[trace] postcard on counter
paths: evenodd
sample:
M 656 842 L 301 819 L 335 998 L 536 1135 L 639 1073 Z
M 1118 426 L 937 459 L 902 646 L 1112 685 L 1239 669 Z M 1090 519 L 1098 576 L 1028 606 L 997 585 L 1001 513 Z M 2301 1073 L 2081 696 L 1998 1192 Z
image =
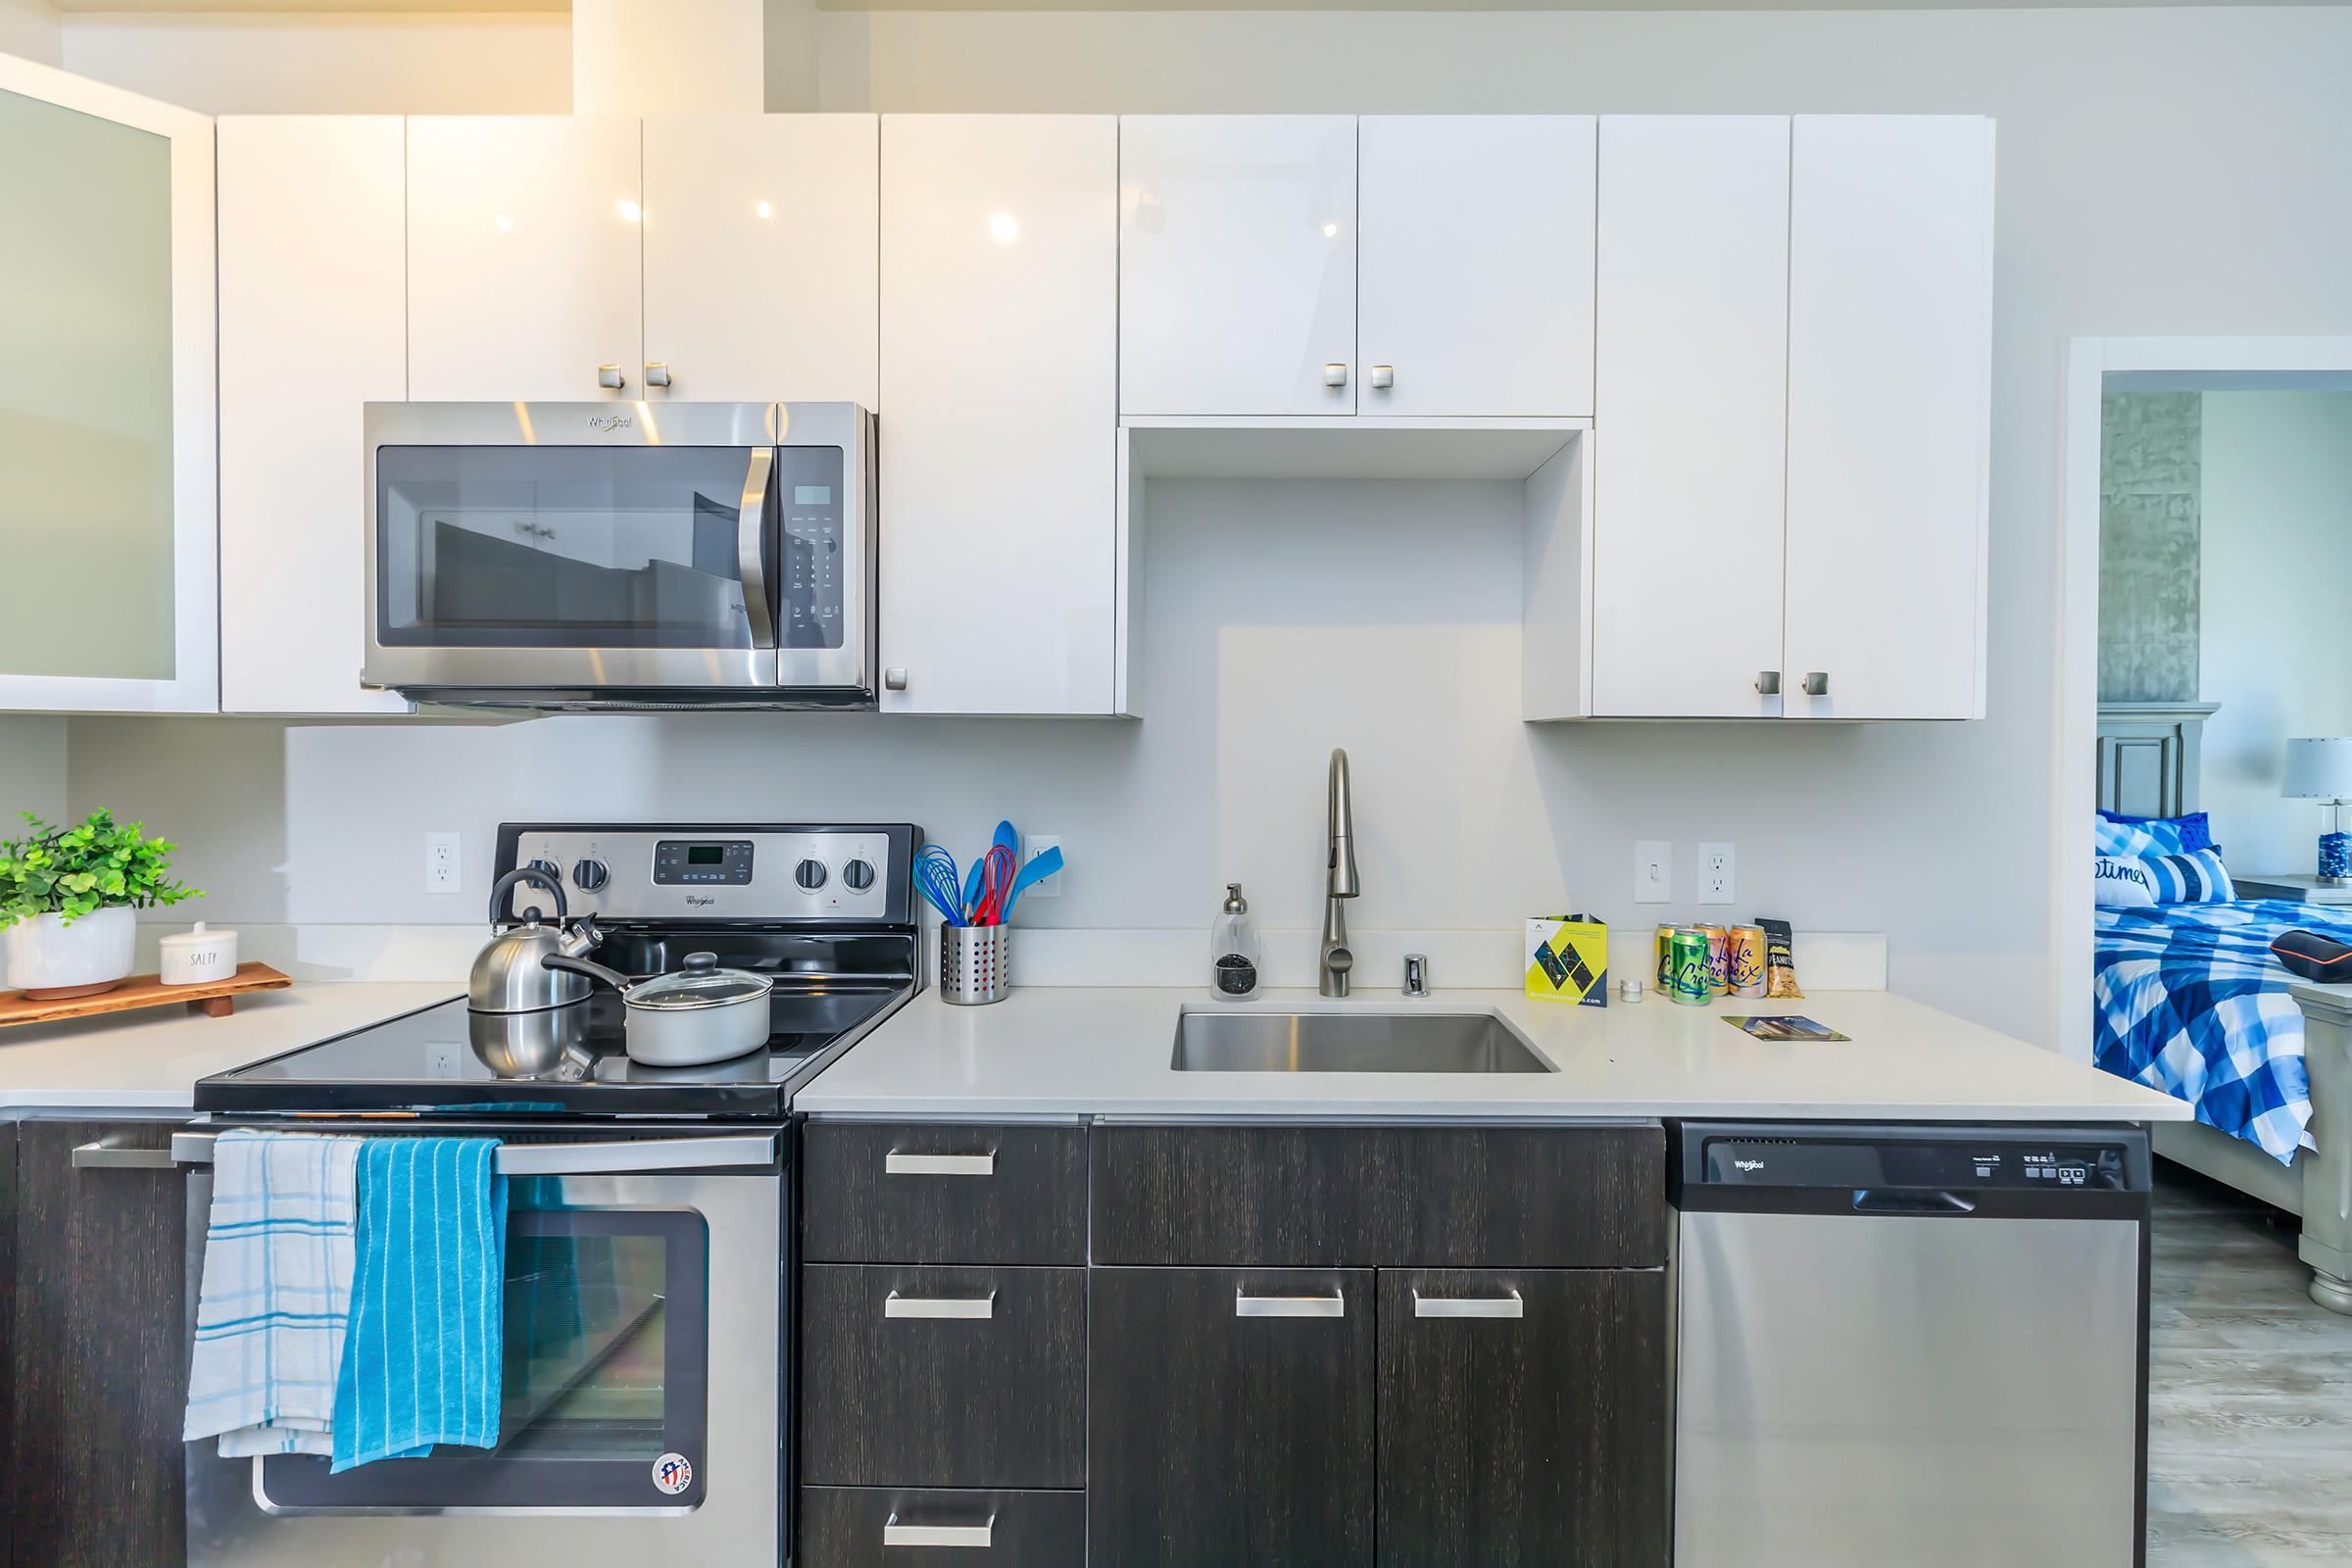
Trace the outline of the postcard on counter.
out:
M 1725 1021 L 1759 1039 L 1788 1042 L 1846 1042 L 1851 1038 L 1806 1016 L 1790 1014 L 1750 1016 L 1723 1015 Z

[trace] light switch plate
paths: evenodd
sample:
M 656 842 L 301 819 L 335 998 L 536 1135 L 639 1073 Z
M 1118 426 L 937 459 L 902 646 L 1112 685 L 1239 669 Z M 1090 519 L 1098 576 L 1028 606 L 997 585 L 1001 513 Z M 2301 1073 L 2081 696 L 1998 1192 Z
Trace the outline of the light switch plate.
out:
M 1667 841 L 1639 841 L 1635 848 L 1635 903 L 1650 904 L 1669 902 L 1671 894 L 1671 843 Z
M 1697 846 L 1698 867 L 1698 903 L 1702 905 L 1727 905 L 1735 902 L 1736 850 L 1734 844 L 1727 842 L 1702 842 Z

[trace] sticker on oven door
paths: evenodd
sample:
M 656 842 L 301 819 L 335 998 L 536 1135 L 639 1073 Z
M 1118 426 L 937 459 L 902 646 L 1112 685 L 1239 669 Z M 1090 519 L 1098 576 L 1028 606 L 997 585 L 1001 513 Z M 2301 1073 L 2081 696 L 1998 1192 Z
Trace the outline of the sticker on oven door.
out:
M 676 1452 L 665 1452 L 653 1464 L 652 1477 L 657 1489 L 666 1495 L 675 1496 L 687 1491 L 693 1482 L 693 1471 L 691 1463 L 684 1455 Z

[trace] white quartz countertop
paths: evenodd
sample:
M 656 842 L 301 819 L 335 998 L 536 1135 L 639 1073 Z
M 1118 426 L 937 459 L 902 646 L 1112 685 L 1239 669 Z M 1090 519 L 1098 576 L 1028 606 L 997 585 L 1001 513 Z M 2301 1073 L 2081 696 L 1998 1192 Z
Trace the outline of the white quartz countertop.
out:
M 1305 991 L 1270 991 L 1244 1004 L 1221 1003 L 1194 990 L 1016 988 L 1001 1004 L 958 1008 L 928 989 L 795 1097 L 795 1107 L 811 1114 L 960 1119 L 1102 1115 L 1212 1117 L 1486 1116 L 1525 1118 L 1724 1117 L 1987 1121 L 2177 1121 L 2193 1117 L 2189 1104 L 1886 992 L 1820 992 L 1799 1003 L 1726 998 L 1701 1010 L 1657 999 L 1599 1009 L 1532 1001 L 1509 991 L 1442 991 L 1423 1001 L 1375 996 L 1332 1002 Z M 1557 1070 L 1544 1073 L 1321 1073 L 1177 1071 L 1172 1064 L 1178 1014 L 1184 1010 L 1487 1012 L 1503 1018 Z M 1844 1043 L 1774 1043 L 1751 1038 L 1722 1015 L 1799 1011 L 1853 1037 Z
M 180 1004 L 64 1021 L 0 1029 L 0 1109 L 41 1107 L 190 1109 L 195 1081 L 465 994 L 459 982 L 297 982 L 287 989 L 239 996 L 234 1012 L 220 1019 L 192 1014 Z

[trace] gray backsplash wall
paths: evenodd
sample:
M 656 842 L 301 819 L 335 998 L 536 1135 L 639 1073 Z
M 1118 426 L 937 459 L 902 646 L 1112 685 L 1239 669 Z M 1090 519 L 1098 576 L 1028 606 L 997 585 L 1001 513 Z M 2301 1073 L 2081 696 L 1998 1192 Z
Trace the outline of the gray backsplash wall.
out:
M 2101 701 L 2194 701 L 2199 695 L 2201 394 L 2193 392 L 2126 392 L 2107 394 L 2103 404 L 2100 517 L 2098 692 Z

